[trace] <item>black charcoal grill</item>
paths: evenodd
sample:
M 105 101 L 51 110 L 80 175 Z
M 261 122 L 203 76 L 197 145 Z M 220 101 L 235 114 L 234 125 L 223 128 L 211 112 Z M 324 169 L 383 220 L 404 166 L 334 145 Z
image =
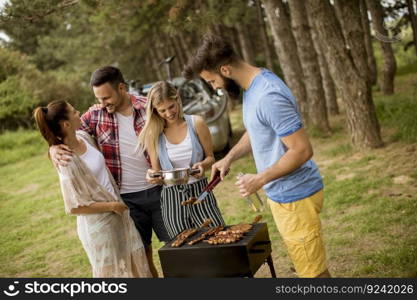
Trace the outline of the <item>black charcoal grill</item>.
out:
M 158 251 L 164 277 L 253 277 L 256 272 L 263 263 L 268 263 L 272 277 L 276 277 L 271 255 L 271 244 L 266 223 L 253 224 L 253 228 L 239 241 L 231 244 L 211 245 L 203 241 L 193 245 L 187 245 L 189 241 L 197 237 L 202 233 L 204 229 L 187 239 L 186 243 L 179 247 L 171 247 L 172 240 L 169 242 Z

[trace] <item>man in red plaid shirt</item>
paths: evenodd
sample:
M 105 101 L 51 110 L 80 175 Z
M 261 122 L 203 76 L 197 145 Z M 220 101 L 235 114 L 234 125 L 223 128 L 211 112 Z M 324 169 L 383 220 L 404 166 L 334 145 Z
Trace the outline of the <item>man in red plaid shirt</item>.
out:
M 81 118 L 82 124 L 80 129 L 86 131 L 96 140 L 99 147 L 104 156 L 106 164 L 113 176 L 119 188 L 123 200 L 130 209 L 130 214 L 140 234 L 145 245 L 150 267 L 154 278 L 158 276 L 157 272 L 153 263 L 151 241 L 153 228 L 160 241 L 168 241 L 169 237 L 163 222 L 160 203 L 161 186 L 150 185 L 146 180 L 146 171 L 151 168 L 147 154 L 137 150 L 138 136 L 145 123 L 145 110 L 146 98 L 130 95 L 127 91 L 127 86 L 119 69 L 109 66 L 97 69 L 92 75 L 90 83 L 100 106 L 96 105 L 91 107 Z M 72 151 L 64 145 L 51 147 L 51 157 L 58 164 L 65 165 L 66 157 Z

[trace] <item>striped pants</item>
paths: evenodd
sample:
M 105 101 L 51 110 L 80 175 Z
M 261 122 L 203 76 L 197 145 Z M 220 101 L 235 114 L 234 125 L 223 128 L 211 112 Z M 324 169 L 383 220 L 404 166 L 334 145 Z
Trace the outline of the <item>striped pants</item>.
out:
M 209 217 L 212 221 L 211 226 L 225 225 L 223 218 L 217 204 L 214 194 L 210 192 L 202 203 L 194 205 L 181 206 L 181 202 L 186 200 L 191 197 L 198 197 L 199 195 L 208 184 L 207 178 L 204 178 L 196 182 L 189 184 L 164 187 L 161 196 L 161 207 L 163 220 L 168 233 L 171 239 L 186 229 L 198 227 Z

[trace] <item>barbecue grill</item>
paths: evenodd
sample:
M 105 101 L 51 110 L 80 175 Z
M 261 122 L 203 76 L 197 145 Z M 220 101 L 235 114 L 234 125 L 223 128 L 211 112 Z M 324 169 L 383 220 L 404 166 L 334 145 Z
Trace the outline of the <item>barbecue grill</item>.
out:
M 198 233 L 188 238 L 186 243 L 180 247 L 171 247 L 172 240 L 158 250 L 158 252 L 164 277 L 253 277 L 256 272 L 263 263 L 268 263 L 272 277 L 276 277 L 271 255 L 271 244 L 266 223 L 258 223 L 253 225 L 252 229 L 244 235 L 243 239 L 237 242 L 230 244 L 211 245 L 202 241 L 193 245 L 186 244 L 191 240 L 198 236 L 207 229 L 200 229 Z

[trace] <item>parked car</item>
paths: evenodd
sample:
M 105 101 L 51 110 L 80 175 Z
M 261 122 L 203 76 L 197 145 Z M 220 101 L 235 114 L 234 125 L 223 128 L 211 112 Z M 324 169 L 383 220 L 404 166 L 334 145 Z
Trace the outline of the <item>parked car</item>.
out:
M 178 88 L 182 101 L 183 109 L 186 114 L 201 115 L 207 124 L 213 139 L 214 152 L 218 154 L 220 153 L 224 153 L 230 149 L 232 137 L 232 129 L 227 109 L 229 98 L 226 92 L 220 89 L 215 91 L 205 82 L 200 79 L 196 79 L 188 81 L 182 77 L 177 77 L 170 80 Z M 129 87 L 129 92 L 134 94 L 136 93 L 146 96 L 154 83 L 150 83 L 141 85 L 136 81 L 131 81 Z

